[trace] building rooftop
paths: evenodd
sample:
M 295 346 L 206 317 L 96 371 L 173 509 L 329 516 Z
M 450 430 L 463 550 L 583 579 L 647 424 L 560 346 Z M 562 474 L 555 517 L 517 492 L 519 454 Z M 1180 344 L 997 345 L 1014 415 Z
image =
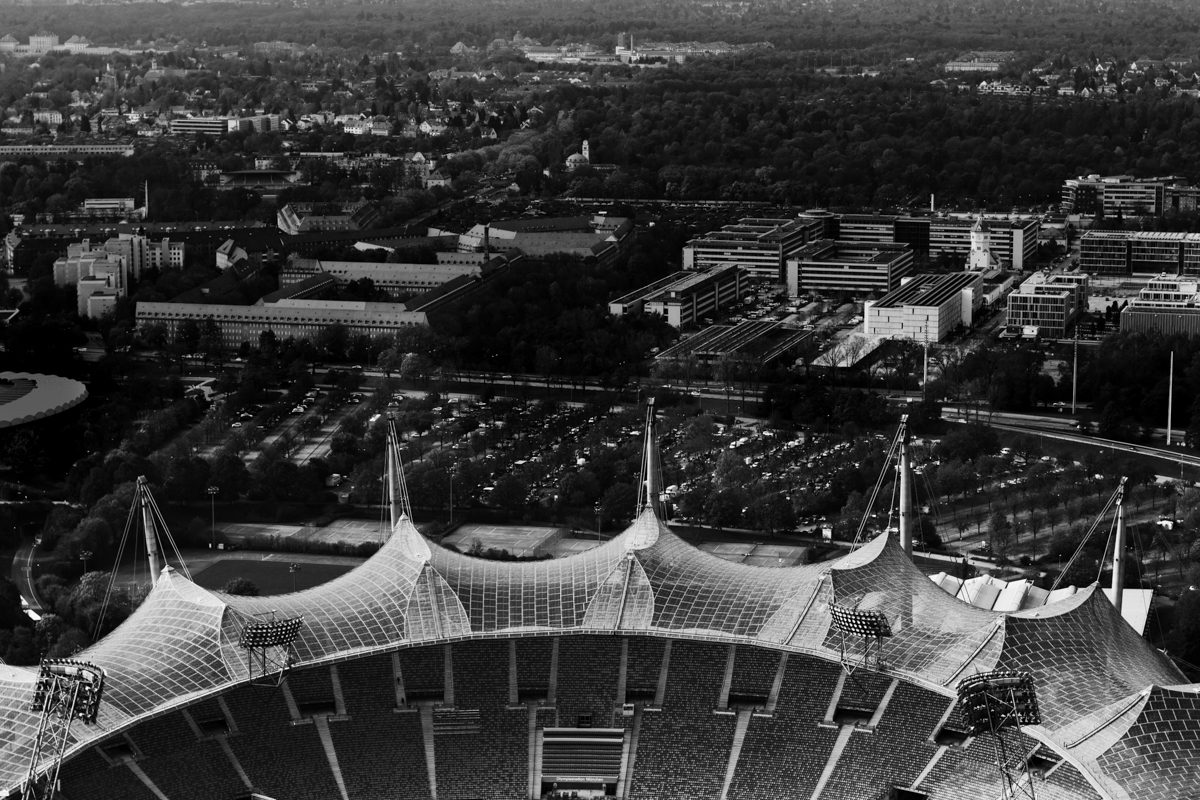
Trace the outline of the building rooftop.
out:
M 877 308 L 882 308 L 906 306 L 939 306 L 955 294 L 973 285 L 981 277 L 976 273 L 963 272 L 947 274 L 920 274 L 907 281 L 900 287 L 885 295 L 873 305 Z

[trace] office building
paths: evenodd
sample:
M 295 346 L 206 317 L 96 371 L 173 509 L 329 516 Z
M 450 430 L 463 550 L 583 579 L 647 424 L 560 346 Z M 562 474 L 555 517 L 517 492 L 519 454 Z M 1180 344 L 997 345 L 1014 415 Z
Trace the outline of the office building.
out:
M 823 218 L 801 217 L 796 219 L 758 218 L 744 218 L 737 223 L 703 235 L 688 242 L 683 251 L 683 267 L 687 270 L 703 270 L 718 266 L 736 265 L 746 270 L 750 277 L 777 283 L 783 282 L 786 263 L 801 247 L 824 236 L 825 224 Z
M 94 248 L 86 242 L 70 246 L 67 256 L 60 258 L 55 262 L 53 270 L 55 284 L 60 287 L 75 286 L 77 295 L 77 314 L 82 317 L 98 317 L 115 305 L 116 299 L 126 295 L 129 271 L 126 257 L 108 252 L 103 245 Z
M 687 271 L 678 271 L 609 302 L 609 313 L 615 316 L 621 316 L 627 314 L 642 313 L 645 309 L 645 300 L 692 274 Z
M 884 294 L 898 287 L 902 278 L 913 270 L 913 250 L 906 244 L 866 243 L 827 239 L 817 241 L 802 248 L 786 264 L 786 281 L 788 294 L 794 297 L 803 293 L 836 293 L 856 295 Z
M 230 131 L 231 118 L 226 117 L 184 117 L 170 120 L 170 131 L 172 135 L 184 135 L 205 134 L 211 136 L 222 136 Z
M 825 228 L 824 237 L 848 242 L 908 244 L 917 256 L 933 260 L 943 256 L 959 260 L 966 266 L 972 258 L 972 252 L 984 247 L 994 264 L 1020 271 L 1032 267 L 1036 259 L 1040 223 L 1037 219 L 918 217 L 891 215 L 820 215 L 809 212 L 801 216 L 806 219 L 823 221 Z
M 1120 327 L 1122 331 L 1147 333 L 1155 330 L 1166 335 L 1182 334 L 1190 337 L 1200 335 L 1200 282 L 1195 275 L 1176 275 L 1162 274 L 1153 279 L 1121 310 Z
M 699 272 L 688 271 L 669 284 L 646 294 L 642 302 L 645 313 L 663 315 L 669 324 L 676 328 L 690 327 L 707 317 L 715 317 L 724 310 L 740 305 L 743 290 L 746 286 L 747 274 L 740 266 L 732 266 L 714 267 Z
M 633 239 L 635 229 L 633 221 L 627 218 L 598 214 L 593 216 L 517 219 L 478 224 L 457 237 L 457 250 L 466 253 L 516 253 L 535 259 L 563 256 L 570 256 L 603 265 L 613 263 L 626 252 Z M 433 237 L 444 232 L 430 228 L 428 234 Z
M 1088 231 L 1080 239 L 1080 270 L 1099 275 L 1126 275 L 1134 273 L 1200 275 L 1200 234 L 1175 232 L 1109 231 Z
M 1128 175 L 1106 176 L 1093 174 L 1066 180 L 1063 185 L 1060 206 L 1062 212 L 1085 215 L 1101 214 L 1106 217 L 1125 216 L 1161 215 L 1167 208 L 1168 187 L 1171 187 L 1171 203 L 1178 211 L 1181 201 L 1186 208 L 1189 196 L 1193 205 L 1195 201 L 1195 190 L 1183 184 L 1181 178 L 1173 176 L 1138 179 Z
M 318 274 L 327 274 L 343 284 L 366 279 L 371 280 L 375 288 L 386 292 L 395 299 L 429 291 L 462 276 L 479 276 L 484 268 L 484 264 L 452 264 L 390 263 L 338 261 L 297 258 L 290 259 L 280 274 L 280 287 L 284 288 Z
M 935 275 L 921 274 L 904 280 L 901 287 L 885 295 L 881 299 L 864 303 L 864 332 L 869 336 L 877 338 L 902 338 L 925 342 L 941 342 L 960 326 L 969 327 L 973 324 L 974 314 L 983 303 L 983 274 L 978 271 Z
M 403 304 L 354 301 L 327 301 L 287 298 L 276 302 L 248 306 L 204 303 L 137 302 L 136 318 L 139 328 L 162 323 L 171 339 L 185 320 L 193 320 L 202 323 L 211 317 L 220 329 L 222 346 L 227 349 L 237 349 L 243 342 L 256 343 L 261 333 L 270 329 L 280 341 L 288 337 L 313 339 L 322 329 L 335 324 L 343 325 L 351 335 L 363 334 L 373 336 L 392 334 L 404 327 L 427 324 L 427 313 L 407 311 Z
M 1063 339 L 1073 329 L 1078 313 L 1086 308 L 1089 280 L 1085 273 L 1055 273 L 1039 272 L 1030 277 L 1008 296 L 1006 325 L 1010 328 L 1037 328 L 1039 336 L 1044 339 Z
M 381 219 L 375 206 L 363 199 L 357 201 L 345 203 L 286 203 L 277 213 L 277 225 L 280 230 L 290 235 L 320 231 L 345 230 L 364 230 L 372 227 Z

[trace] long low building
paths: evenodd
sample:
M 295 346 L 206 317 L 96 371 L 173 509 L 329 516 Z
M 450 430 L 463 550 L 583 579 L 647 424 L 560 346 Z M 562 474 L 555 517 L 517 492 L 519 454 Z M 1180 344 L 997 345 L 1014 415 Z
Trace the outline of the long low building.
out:
M 187 320 L 202 322 L 211 318 L 221 330 L 222 347 L 236 350 L 244 341 L 255 345 L 261 333 L 270 329 L 278 339 L 295 338 L 313 338 L 323 329 L 336 324 L 344 325 L 351 334 L 386 335 L 411 326 L 428 324 L 427 315 L 420 311 L 407 311 L 403 304 L 350 301 L 323 301 L 300 299 L 284 299 L 274 303 L 249 306 L 195 303 L 137 302 L 136 318 L 139 329 L 158 324 L 165 326 L 169 337 L 174 338 L 179 327 Z
M 664 316 L 672 327 L 680 328 L 694 325 L 707 316 L 714 316 L 722 310 L 740 304 L 743 289 L 746 285 L 747 274 L 739 265 L 710 268 L 701 272 L 688 272 L 684 276 L 645 298 L 644 303 L 645 312 Z
M 692 274 L 686 271 L 678 271 L 609 302 L 609 313 L 615 316 L 620 316 L 632 313 L 642 313 L 645 309 L 645 302 L 647 298 L 652 296 Z
M 787 261 L 786 282 L 789 295 L 794 297 L 805 292 L 858 294 L 887 293 L 898 287 L 902 278 L 912 270 L 914 255 L 908 244 L 893 244 L 873 242 L 858 242 L 826 239 L 815 242 L 803 248 Z
M 385 291 L 392 297 L 424 293 L 460 277 L 479 275 L 483 269 L 483 264 L 455 264 L 389 263 L 338 261 L 298 258 L 292 258 L 281 272 L 280 279 L 281 287 L 285 287 L 321 273 L 327 274 L 344 283 L 365 279 L 371 280 L 376 288 Z
M 805 216 L 825 221 L 825 237 L 842 241 L 908 244 L 915 253 L 935 259 L 943 256 L 966 261 L 972 249 L 972 231 L 979 219 L 964 218 L 853 214 L 837 215 L 813 211 Z M 1033 219 L 988 218 L 986 222 L 986 247 L 1001 266 L 1020 271 L 1031 267 L 1036 259 L 1040 221 Z
M 738 265 L 755 278 L 778 283 L 783 281 L 786 263 L 801 247 L 824 236 L 825 222 L 823 218 L 801 217 L 789 219 L 767 218 L 743 218 L 737 223 L 703 235 L 688 242 L 683 251 L 683 267 L 688 270 L 704 270 L 715 266 Z
M 972 323 L 975 311 L 982 305 L 984 276 L 978 272 L 963 272 L 938 275 L 922 274 L 906 280 L 902 286 L 875 302 L 867 301 L 864 305 L 864 332 L 869 336 L 880 338 L 903 338 L 939 343 L 961 325 L 969 327 Z
M 1200 335 L 1200 280 L 1194 276 L 1172 275 L 1160 275 L 1151 281 L 1120 312 L 1120 330 L 1145 333 L 1156 331 L 1167 335 L 1182 334 L 1190 337 Z
M 1180 232 L 1116 231 L 1088 231 L 1080 239 L 1080 271 L 1103 275 L 1126 275 L 1134 273 L 1200 275 L 1200 234 Z

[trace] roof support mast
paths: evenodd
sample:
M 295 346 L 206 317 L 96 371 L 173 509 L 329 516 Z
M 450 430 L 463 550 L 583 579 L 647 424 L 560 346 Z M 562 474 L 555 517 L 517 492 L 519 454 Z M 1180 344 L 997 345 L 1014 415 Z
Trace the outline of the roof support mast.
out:
M 899 506 L 899 534 L 901 546 L 906 557 L 911 560 L 913 547 L 912 534 L 913 509 L 912 504 L 912 484 L 909 442 L 908 438 L 907 415 L 904 415 L 901 420 L 899 469 L 900 473 Z
M 657 442 L 655 401 L 651 397 L 647 402 L 647 412 L 644 435 L 644 446 L 637 507 L 639 515 L 648 505 L 656 514 L 660 514 L 661 477 Z
M 147 482 L 145 476 L 139 476 L 137 480 L 137 492 L 143 520 L 144 533 L 146 541 L 152 587 L 157 584 L 161 568 L 156 529 Z
M 1112 601 L 1118 613 L 1122 613 L 1125 564 L 1126 536 L 1126 525 L 1124 499 L 1125 484 L 1127 479 L 1123 477 L 1117 490 L 1116 499 L 1117 510 L 1116 529 L 1113 558 L 1112 581 Z
M 385 466 L 386 473 L 385 480 L 388 496 L 391 527 L 393 531 L 400 520 L 406 517 L 411 519 L 411 508 L 409 504 L 407 492 L 402 476 L 399 449 L 399 440 L 394 416 L 389 412 L 387 420 L 388 427 Z

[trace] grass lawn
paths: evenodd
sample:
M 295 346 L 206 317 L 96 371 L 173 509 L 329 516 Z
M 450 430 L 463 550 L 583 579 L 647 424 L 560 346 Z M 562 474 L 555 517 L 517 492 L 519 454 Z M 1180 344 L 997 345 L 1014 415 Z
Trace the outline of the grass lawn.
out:
M 313 587 L 327 582 L 351 570 L 353 566 L 310 563 L 303 563 L 299 572 L 289 573 L 289 562 L 285 560 L 274 560 L 266 561 L 243 559 L 227 559 L 215 562 L 193 576 L 195 583 L 209 590 L 220 590 L 231 578 L 242 577 L 254 583 L 262 595 L 286 594 L 293 591 L 293 578 L 296 591 Z

